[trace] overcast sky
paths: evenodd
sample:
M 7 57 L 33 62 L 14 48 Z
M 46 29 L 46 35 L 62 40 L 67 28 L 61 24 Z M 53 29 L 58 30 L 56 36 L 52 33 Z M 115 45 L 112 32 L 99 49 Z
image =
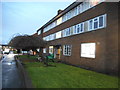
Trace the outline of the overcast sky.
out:
M 57 10 L 60 9 L 64 9 L 72 3 L 73 2 L 4 2 L 0 3 L 0 4 L 2 11 L 2 13 L 0 9 L 0 17 L 2 14 L 2 17 L 0 19 L 2 19 L 0 24 L 0 27 L 3 27 L 1 28 L 0 29 L 0 40 L 2 37 L 2 44 L 4 44 L 8 43 L 11 38 L 18 33 L 23 34 L 27 34 L 31 35 L 35 33 L 37 29 L 38 29 L 43 25 L 49 21 L 51 19 L 57 14 Z M 0 43 L 1 45 L 1 41 Z

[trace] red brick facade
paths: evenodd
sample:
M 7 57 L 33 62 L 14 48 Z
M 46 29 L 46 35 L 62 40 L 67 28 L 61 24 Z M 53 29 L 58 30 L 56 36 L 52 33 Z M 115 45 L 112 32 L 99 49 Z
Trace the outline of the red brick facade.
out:
M 53 40 L 48 42 L 47 52 L 49 51 L 49 47 L 50 45 L 54 46 L 57 45 L 61 45 L 61 49 L 60 60 L 61 60 L 74 65 L 78 65 L 83 67 L 87 67 L 92 70 L 105 73 L 117 74 L 118 70 L 118 3 L 112 3 L 108 2 L 110 3 L 101 3 L 98 5 L 76 16 L 64 22 L 47 32 L 43 33 L 43 37 L 62 30 L 66 28 L 79 23 L 93 18 L 101 15 L 106 14 L 107 16 L 106 27 L 104 28 L 92 31 L 86 32 L 79 34 L 66 37 L 63 37 L 59 39 Z M 96 51 L 95 53 L 96 57 L 94 58 L 89 58 L 81 57 L 81 43 L 87 43 L 90 42 L 96 43 Z M 63 45 L 67 45 L 69 44 L 73 46 L 72 47 L 71 56 L 64 56 L 63 53 Z

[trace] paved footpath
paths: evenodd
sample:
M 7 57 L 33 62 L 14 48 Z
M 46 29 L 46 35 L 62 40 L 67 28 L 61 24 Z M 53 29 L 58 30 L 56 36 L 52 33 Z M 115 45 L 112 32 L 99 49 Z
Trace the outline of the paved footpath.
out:
M 2 62 L 0 60 L 0 90 L 2 89 Z
M 8 54 L 7 56 L 6 54 L 2 60 L 2 88 L 24 88 L 24 83 L 22 79 L 21 80 L 21 76 L 20 71 L 19 73 L 17 66 L 16 68 L 16 63 L 14 59 L 14 54 Z

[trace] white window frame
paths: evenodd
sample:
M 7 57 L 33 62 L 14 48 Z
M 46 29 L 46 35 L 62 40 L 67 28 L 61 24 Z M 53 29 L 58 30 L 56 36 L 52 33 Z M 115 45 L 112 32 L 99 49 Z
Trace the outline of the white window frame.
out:
M 73 34 L 77 34 L 77 25 L 75 25 L 73 26 L 74 30 L 73 28 Z
M 106 27 L 106 14 L 103 15 L 99 16 L 99 22 L 98 26 L 100 23 L 100 17 L 103 17 L 103 26 L 100 27 L 99 25 L 99 28 L 103 28 Z
M 66 56 L 71 56 L 72 50 L 72 45 L 63 45 L 63 55 Z M 67 47 L 67 52 L 66 50 Z
M 94 25 L 93 21 L 94 23 L 93 19 L 90 19 L 88 22 L 88 31 L 90 31 L 94 30 L 93 27 L 94 29 Z M 92 21 L 92 22 L 91 25 L 92 23 L 92 28 L 90 28 L 90 21 Z
M 99 18 L 97 17 L 93 19 L 93 28 L 94 30 L 99 29 Z M 95 23 L 97 23 L 97 28 L 95 28 Z M 95 20 L 96 18 L 96 22 Z
M 64 37 L 67 37 L 67 33 L 66 35 L 67 29 L 65 29 L 64 32 Z
M 106 14 L 99 16 L 92 19 L 88 20 L 88 26 L 89 24 L 88 28 L 88 31 L 96 30 L 99 29 L 107 27 L 106 26 Z M 103 17 L 103 26 L 100 27 L 99 24 L 100 22 L 99 21 L 100 17 Z M 97 26 L 99 27 L 95 28 L 94 29 L 94 25 L 95 21 L 93 20 L 97 19 Z M 90 27 L 90 21 L 92 21 L 92 30 Z
M 77 28 L 77 34 L 81 33 L 80 32 L 80 24 L 75 25 L 77 26 L 76 30 Z M 78 31 L 78 29 L 79 29 L 79 30 Z
M 63 38 L 62 37 L 62 31 L 58 31 L 60 32 L 56 32 L 56 38 L 55 39 Z M 60 36 L 57 36 L 58 35 Z
M 87 21 L 81 22 L 81 23 L 70 27 L 65 29 L 61 31 L 58 32 L 61 32 L 61 36 L 59 38 L 65 37 L 77 34 L 84 33 L 85 32 L 84 27 L 84 23 L 87 22 L 88 22 L 88 29 L 85 31 L 90 31 L 99 29 L 104 28 L 106 27 L 107 23 L 106 24 L 107 18 L 106 16 L 108 15 L 106 14 L 102 15 L 99 16 L 94 18 Z M 44 36 L 44 40 L 48 41 L 56 39 L 59 39 L 57 38 L 56 37 L 56 33 L 59 33 L 57 32 L 55 33 L 53 34 L 55 35 L 51 34 L 53 35 L 49 35 L 45 37 Z M 99 21 L 100 17 L 103 17 L 103 26 L 100 27 L 99 24 L 100 19 Z M 95 28 L 94 27 L 94 22 L 95 24 L 94 20 L 97 19 L 97 26 L 99 27 Z M 92 21 L 92 28 L 90 28 L 90 21 Z M 77 33 L 77 28 L 79 24 L 79 33 L 78 31 Z M 83 29 L 81 32 L 81 25 L 83 25 L 82 29 Z M 70 28 L 70 32 L 69 30 Z M 76 27 L 76 28 L 75 29 L 75 27 Z M 45 28 L 44 27 L 44 29 L 45 29 Z M 54 37 L 54 38 L 53 39 L 53 37 Z
M 80 34 L 81 33 L 83 33 L 84 32 L 84 22 L 80 23 Z M 82 32 L 81 30 L 82 28 L 83 30 Z M 81 27 L 82 24 L 83 26 Z

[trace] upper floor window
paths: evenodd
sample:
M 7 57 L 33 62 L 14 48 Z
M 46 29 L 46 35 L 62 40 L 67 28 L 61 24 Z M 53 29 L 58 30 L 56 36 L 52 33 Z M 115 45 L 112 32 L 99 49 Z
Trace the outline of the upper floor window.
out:
M 99 28 L 101 28 L 105 26 L 106 22 L 106 15 L 103 15 L 99 17 Z
M 77 25 L 73 26 L 73 34 L 77 34 L 77 26 L 75 26 Z
M 94 18 L 94 29 L 97 29 L 98 27 L 98 18 Z
M 62 17 L 60 17 L 57 21 L 57 25 L 58 25 L 62 23 Z
M 83 25 L 84 27 L 83 23 L 81 23 L 77 25 L 77 34 L 81 33 L 85 30 L 84 29 Z
M 96 5 L 106 0 L 84 0 L 83 2 L 71 10 L 69 11 L 58 19 L 49 25 L 45 27 L 43 32 L 46 32 L 53 28 L 57 25 L 62 24 L 60 23 L 64 22 L 69 19 L 83 12 Z M 96 22 L 97 23 L 96 21 L 95 26 L 96 27 L 97 27 L 96 24 L 97 26 Z
M 52 35 L 49 35 L 50 40 L 54 40 L 55 38 L 55 34 L 50 34 Z
M 56 39 L 63 37 L 62 36 L 62 35 L 61 31 L 60 31 L 56 33 Z
M 84 25 L 82 22 L 80 25 L 80 32 L 84 32 L 84 27 L 83 29 Z
M 80 25 L 78 23 L 77 28 L 77 33 L 80 33 Z
M 89 22 L 89 30 L 93 30 L 93 21 L 92 18 Z
M 50 36 L 47 36 L 46 39 L 46 41 L 49 41 L 50 40 Z
M 48 41 L 51 40 L 57 39 L 62 37 L 66 37 L 72 35 L 82 33 L 88 31 L 99 29 L 106 27 L 106 14 L 99 16 L 94 18 L 87 21 L 81 22 L 81 23 L 70 27 L 58 32 L 48 36 L 44 37 L 44 40 Z
M 99 16 L 93 19 L 89 20 L 89 30 L 95 30 L 100 28 L 104 28 L 106 25 L 106 14 Z
M 65 22 L 66 20 L 66 14 L 62 16 L 62 22 Z

